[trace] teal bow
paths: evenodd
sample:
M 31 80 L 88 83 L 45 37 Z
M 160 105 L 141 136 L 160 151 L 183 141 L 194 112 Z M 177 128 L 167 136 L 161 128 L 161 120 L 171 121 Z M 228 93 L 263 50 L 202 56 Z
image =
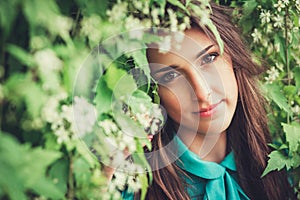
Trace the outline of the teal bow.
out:
M 188 172 L 194 176 L 191 177 L 197 177 L 192 180 L 188 180 L 188 178 L 185 178 L 188 184 L 192 184 L 197 187 L 198 185 L 198 189 L 191 190 L 187 190 L 190 196 L 193 197 L 202 195 L 198 193 L 203 193 L 203 199 L 216 200 L 223 200 L 227 199 L 232 200 L 250 200 L 238 184 L 235 177 L 236 173 L 236 167 L 234 159 L 234 153 L 232 152 L 226 156 L 224 160 L 220 163 L 210 162 L 201 160 L 199 156 L 190 151 L 187 147 L 181 140 L 178 136 L 175 135 L 174 140 L 179 158 L 176 163 L 180 168 Z

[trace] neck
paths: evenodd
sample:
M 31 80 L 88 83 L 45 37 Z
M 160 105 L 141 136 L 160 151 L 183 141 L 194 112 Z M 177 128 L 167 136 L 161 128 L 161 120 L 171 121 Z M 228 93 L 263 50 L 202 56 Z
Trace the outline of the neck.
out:
M 179 134 L 179 136 L 183 142 L 191 151 L 199 156 L 202 160 L 219 163 L 225 158 L 226 154 L 226 148 L 227 144 L 226 137 L 226 131 L 223 132 L 219 134 L 207 135 L 205 135 L 197 133 L 187 133 L 185 130 L 183 135 L 183 133 Z

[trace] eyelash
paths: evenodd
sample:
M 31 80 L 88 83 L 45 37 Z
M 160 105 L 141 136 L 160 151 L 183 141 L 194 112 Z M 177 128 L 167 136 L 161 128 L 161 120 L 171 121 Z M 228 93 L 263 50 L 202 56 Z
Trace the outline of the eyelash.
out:
M 159 80 L 159 82 L 163 83 L 167 83 L 172 81 L 173 80 L 177 77 L 181 75 L 179 72 L 173 71 L 171 71 L 162 76 Z M 171 75 L 172 75 L 172 77 L 167 77 Z
M 201 63 L 200 64 L 201 66 L 207 64 L 211 63 L 216 60 L 219 55 L 217 52 L 212 52 L 214 53 L 209 53 L 203 56 L 200 60 Z M 181 75 L 181 74 L 175 71 L 171 71 L 162 76 L 159 80 L 159 82 L 163 83 L 167 83 L 172 81 L 173 80 L 177 77 Z M 173 77 L 167 77 L 171 75 Z
M 214 53 L 209 53 L 203 56 L 200 60 L 200 64 L 201 66 L 207 64 L 208 64 L 216 60 L 219 55 L 217 52 L 212 52 Z M 210 60 L 207 60 L 208 59 Z

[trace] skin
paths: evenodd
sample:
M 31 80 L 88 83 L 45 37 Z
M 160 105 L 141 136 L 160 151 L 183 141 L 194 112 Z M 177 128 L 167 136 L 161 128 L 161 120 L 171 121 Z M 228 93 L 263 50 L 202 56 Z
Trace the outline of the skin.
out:
M 158 91 L 161 101 L 162 106 L 166 109 L 168 116 L 172 118 L 178 135 L 191 151 L 199 155 L 203 160 L 217 162 L 222 161 L 226 154 L 226 131 L 233 117 L 236 108 L 238 93 L 237 85 L 230 57 L 225 54 L 220 55 L 219 47 L 209 39 L 206 35 L 196 28 L 192 28 L 184 32 L 185 36 L 178 50 L 178 45 L 173 36 L 171 50 L 166 53 L 160 53 L 157 48 L 152 48 L 148 49 L 148 58 L 153 78 L 158 81 L 159 85 Z

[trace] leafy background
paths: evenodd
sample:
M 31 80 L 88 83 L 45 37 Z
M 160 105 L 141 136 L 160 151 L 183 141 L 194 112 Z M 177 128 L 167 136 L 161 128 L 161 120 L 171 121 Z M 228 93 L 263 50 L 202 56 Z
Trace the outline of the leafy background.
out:
M 73 86 L 80 66 L 85 60 L 93 47 L 113 33 L 118 33 L 122 31 L 122 27 L 109 22 L 106 15 L 109 5 L 108 1 L 103 0 L 97 1 L 70 0 L 62 1 L 50 0 L 46 1 L 34 0 L 0 0 L 0 81 L 1 126 L 0 141 L 0 198 L 17 200 L 31 199 L 114 199 L 120 196 L 105 196 L 107 189 L 107 181 L 99 163 L 83 148 L 79 139 L 75 137 L 70 116 L 71 104 L 90 105 L 83 99 L 79 98 L 73 103 Z M 262 63 L 268 69 L 264 75 L 260 77 L 263 89 L 269 101 L 270 107 L 269 113 L 270 123 L 270 129 L 273 137 L 272 152 L 266 169 L 263 175 L 271 171 L 286 168 L 289 173 L 290 182 L 300 198 L 300 64 L 300 48 L 299 23 L 300 4 L 299 0 L 269 0 L 223 1 L 219 0 L 218 3 L 232 6 L 235 10 L 233 18 L 242 29 L 243 36 L 250 46 L 255 60 Z M 112 190 L 112 194 L 119 193 Z

